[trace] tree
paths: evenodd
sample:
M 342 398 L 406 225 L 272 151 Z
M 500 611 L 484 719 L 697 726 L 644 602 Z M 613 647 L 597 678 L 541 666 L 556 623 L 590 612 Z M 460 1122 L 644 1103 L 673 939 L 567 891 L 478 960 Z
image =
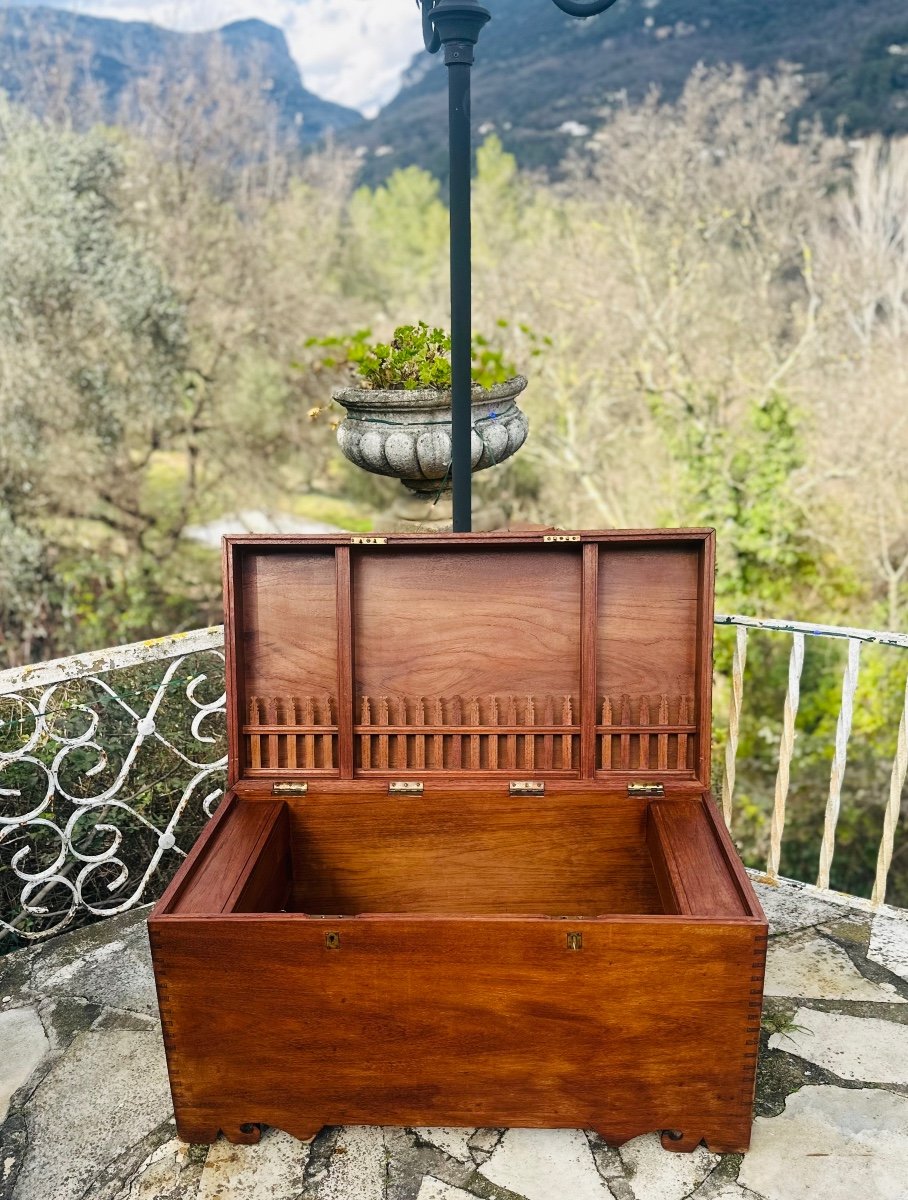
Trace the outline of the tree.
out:
M 42 126 L 4 103 L 0 108 L 0 413 L 5 435 L 0 446 L 0 499 L 7 544 L 14 538 L 33 613 L 53 608 L 76 615 L 78 588 L 87 582 L 75 559 L 56 558 L 57 571 L 82 573 L 81 583 L 56 581 L 54 599 L 38 547 L 49 541 L 52 521 L 96 522 L 112 543 L 142 542 L 141 493 L 144 468 L 154 447 L 166 441 L 179 417 L 188 346 L 184 306 L 121 211 L 123 162 L 104 133 L 82 135 Z M 48 620 L 41 635 L 23 609 L 6 600 L 7 614 L 20 614 L 5 631 L 4 655 L 14 662 L 24 645 L 51 653 L 68 635 Z M 155 594 L 152 569 L 139 568 L 143 586 Z

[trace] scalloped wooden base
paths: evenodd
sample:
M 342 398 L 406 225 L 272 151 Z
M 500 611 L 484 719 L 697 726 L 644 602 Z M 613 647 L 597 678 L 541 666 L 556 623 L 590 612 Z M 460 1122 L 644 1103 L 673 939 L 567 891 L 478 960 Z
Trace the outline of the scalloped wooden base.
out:
M 301 1142 L 307 1143 L 312 1141 L 324 1126 L 305 1121 L 293 1122 L 284 1118 L 279 1125 L 272 1126 L 267 1122 L 242 1122 L 217 1116 L 204 1120 L 177 1119 L 177 1131 L 181 1140 L 190 1144 L 212 1144 L 221 1133 L 230 1144 L 245 1145 L 254 1145 L 259 1143 L 265 1129 L 270 1127 L 279 1128 Z
M 685 1131 L 668 1129 L 661 1131 L 661 1145 L 665 1150 L 675 1153 L 691 1153 L 703 1143 L 712 1153 L 745 1153 L 750 1145 L 750 1123 L 723 1129 L 713 1134 L 692 1134 Z M 209 1144 L 215 1141 L 221 1132 L 231 1144 L 252 1145 L 259 1143 L 266 1124 L 213 1118 L 210 1122 L 196 1123 L 178 1122 L 178 1132 L 182 1141 L 194 1144 Z M 594 1130 L 610 1146 L 616 1148 L 653 1130 L 636 1126 L 599 1126 Z M 295 1122 L 283 1118 L 279 1127 L 302 1142 L 311 1142 L 324 1126 L 317 1126 L 306 1120 Z

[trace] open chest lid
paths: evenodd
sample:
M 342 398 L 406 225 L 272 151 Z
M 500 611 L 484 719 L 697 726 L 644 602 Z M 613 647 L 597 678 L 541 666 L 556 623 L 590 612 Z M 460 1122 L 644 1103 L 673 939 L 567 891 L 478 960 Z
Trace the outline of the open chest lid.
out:
M 303 537 L 235 537 L 224 539 L 229 779 L 287 783 L 323 779 L 419 780 L 431 778 L 573 779 L 615 783 L 691 781 L 709 786 L 714 578 L 714 531 L 686 530 Z

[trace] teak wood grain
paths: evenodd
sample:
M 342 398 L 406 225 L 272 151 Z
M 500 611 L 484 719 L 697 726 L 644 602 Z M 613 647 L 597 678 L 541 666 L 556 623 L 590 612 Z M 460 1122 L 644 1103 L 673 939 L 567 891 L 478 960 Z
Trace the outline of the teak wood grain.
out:
M 648 844 L 667 874 L 675 911 L 688 915 L 710 916 L 749 915 L 734 878 L 730 875 L 720 847 L 713 835 L 703 800 L 653 801 L 649 807 Z
M 752 1007 L 751 974 L 765 951 L 759 934 L 748 924 L 615 917 L 583 922 L 514 918 L 413 917 L 323 922 L 275 917 L 254 927 L 241 918 L 177 919 L 152 934 L 166 1004 L 169 1059 L 179 1084 L 177 1115 L 181 1137 L 209 1141 L 220 1127 L 239 1138 L 246 1123 L 263 1122 L 309 1137 L 323 1124 L 562 1126 L 597 1129 L 612 1143 L 654 1129 L 679 1130 L 689 1144 L 705 1138 L 713 1151 L 744 1150 L 749 1139 L 752 1065 L 759 1012 Z M 582 950 L 567 949 L 567 933 L 582 934 Z M 204 978 L 206 1003 L 200 1012 L 197 979 Z M 337 935 L 337 949 L 326 948 L 327 933 Z
M 354 633 L 357 694 L 361 695 L 420 696 L 551 695 L 578 694 L 580 682 L 581 559 L 574 547 L 544 547 L 531 554 L 522 548 L 485 550 L 454 548 L 446 552 L 387 548 L 360 551 L 353 561 Z
M 256 1141 L 262 1122 L 308 1137 L 323 1124 L 587 1126 L 615 1144 L 656 1128 L 668 1149 L 745 1150 L 749 1143 L 767 928 L 753 889 L 708 793 L 714 541 L 710 530 L 581 532 L 576 541 L 545 543 L 545 533 L 390 536 L 383 546 L 361 546 L 352 538 L 232 538 L 224 554 L 230 791 L 148 922 L 178 1132 L 188 1140 Z M 626 786 L 640 779 L 663 784 L 664 798 L 631 797 Z M 283 800 L 270 794 L 276 781 L 306 782 L 308 794 Z M 543 780 L 542 796 L 510 795 L 510 781 Z M 391 782 L 416 778 L 424 787 L 420 796 L 388 794 Z
M 659 911 L 659 898 L 645 841 L 646 803 L 625 798 L 606 805 L 596 796 L 509 799 L 507 807 L 495 807 L 493 796 L 479 792 L 474 796 L 431 800 L 379 796 L 366 802 L 342 795 L 318 796 L 292 806 L 294 870 L 293 909 L 313 913 L 413 912 L 478 914 L 509 913 L 595 916 L 604 913 L 650 913 Z
M 257 852 L 265 844 L 273 824 L 279 817 L 282 804 L 259 805 L 235 804 L 211 842 L 204 847 L 196 869 L 172 901 L 171 912 L 215 913 L 224 911 L 228 906 L 235 888 L 255 867 Z

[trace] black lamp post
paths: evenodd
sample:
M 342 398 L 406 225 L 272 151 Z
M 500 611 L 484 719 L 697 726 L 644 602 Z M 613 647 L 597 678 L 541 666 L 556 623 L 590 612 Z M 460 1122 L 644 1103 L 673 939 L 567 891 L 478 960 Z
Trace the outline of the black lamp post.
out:
M 452 455 L 453 531 L 470 532 L 472 519 L 471 409 L 471 340 L 471 172 L 470 71 L 474 61 L 474 48 L 484 25 L 491 19 L 491 13 L 476 0 L 416 0 L 421 5 L 426 49 L 434 54 L 444 45 L 449 91 L 451 308 L 452 366 Z M 588 17 L 607 11 L 617 0 L 552 0 L 559 9 L 575 17 Z

